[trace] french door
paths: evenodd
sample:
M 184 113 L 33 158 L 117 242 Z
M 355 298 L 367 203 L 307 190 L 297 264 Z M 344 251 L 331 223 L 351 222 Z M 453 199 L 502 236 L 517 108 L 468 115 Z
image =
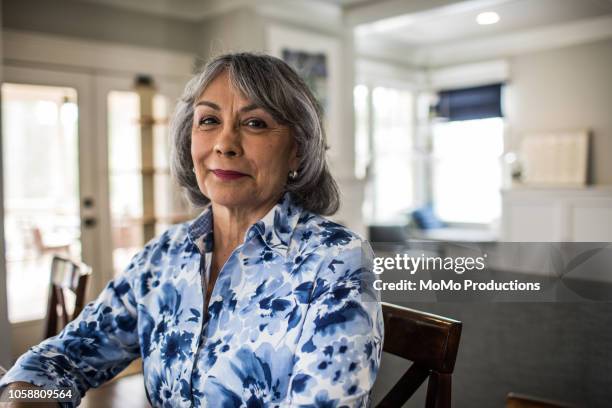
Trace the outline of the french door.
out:
M 108 256 L 104 261 L 105 281 L 122 272 L 132 258 L 148 240 L 162 232 L 173 224 L 187 220 L 193 216 L 179 190 L 170 177 L 168 123 L 175 104 L 182 90 L 183 83 L 175 81 L 145 78 L 146 85 L 138 84 L 138 78 L 98 76 L 96 80 L 96 116 L 107 118 L 100 124 L 101 140 L 105 140 L 105 173 L 109 175 L 102 194 L 108 199 L 107 211 L 104 215 L 104 234 Z
M 2 145 L 4 196 L 3 208 L 6 249 L 4 259 L 7 271 L 8 315 L 11 325 L 12 353 L 14 357 L 42 339 L 52 253 L 59 253 L 85 262 L 93 268 L 88 297 L 93 298 L 113 276 L 126 267 L 132 255 L 140 249 L 153 232 L 158 233 L 169 225 L 189 218 L 188 209 L 169 176 L 167 128 L 168 119 L 183 83 L 157 80 L 150 86 L 152 101 L 150 140 L 143 137 L 142 94 L 136 91 L 134 78 L 129 75 L 104 76 L 79 72 L 68 72 L 8 65 L 4 67 L 2 90 Z M 152 152 L 150 161 L 143 162 L 143 150 Z M 142 182 L 149 177 L 151 184 Z
M 95 126 L 93 115 L 92 82 L 89 75 L 24 67 L 5 66 L 3 71 L 2 98 L 2 140 L 4 200 L 3 204 L 6 251 L 3 258 L 6 266 L 8 316 L 11 323 L 13 355 L 24 350 L 41 337 L 48 293 L 51 258 L 54 252 L 82 260 L 97 269 L 99 255 L 97 251 L 99 199 L 95 174 L 96 157 L 92 130 Z

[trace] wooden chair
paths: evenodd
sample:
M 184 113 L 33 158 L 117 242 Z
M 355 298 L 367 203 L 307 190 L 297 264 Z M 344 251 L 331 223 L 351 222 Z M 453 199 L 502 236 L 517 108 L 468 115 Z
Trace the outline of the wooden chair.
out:
M 83 308 L 86 292 L 88 279 L 92 269 L 87 265 L 83 263 L 73 261 L 55 254 L 52 260 L 50 286 L 50 290 L 47 313 L 45 335 L 45 339 L 55 335 L 81 312 Z M 66 298 L 69 292 L 74 299 L 73 305 L 67 305 Z
M 379 404 L 376 408 L 400 407 L 412 396 L 425 380 L 429 378 L 425 408 L 446 408 L 451 407 L 451 379 L 458 350 L 462 326 L 462 322 L 382 302 L 385 329 L 385 336 L 383 350 L 413 362 L 411 366 Z
M 574 406 L 572 405 L 558 401 L 554 401 L 525 395 L 513 393 L 509 393 L 506 398 L 506 408 L 570 408 Z

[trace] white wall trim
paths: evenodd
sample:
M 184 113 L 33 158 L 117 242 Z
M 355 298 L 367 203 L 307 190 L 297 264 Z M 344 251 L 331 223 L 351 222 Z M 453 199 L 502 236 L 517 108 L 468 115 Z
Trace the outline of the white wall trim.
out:
M 252 7 L 262 14 L 272 17 L 279 17 L 285 20 L 295 20 L 313 23 L 321 23 L 320 18 L 327 20 L 332 19 L 338 22 L 342 21 L 342 8 L 338 5 L 309 0 L 205 0 L 145 0 L 80 0 L 91 3 L 166 17 L 171 17 L 196 22 L 243 7 Z
M 490 83 L 506 81 L 510 79 L 510 66 L 507 60 L 501 59 L 474 63 L 464 64 L 447 67 L 430 69 L 427 73 L 429 87 L 433 89 L 440 89 L 483 85 Z
M 404 88 L 413 90 L 421 88 L 426 82 L 425 70 L 418 68 L 410 67 L 391 62 L 367 58 L 358 58 L 356 61 L 356 83 L 373 83 L 376 85 L 387 85 L 399 88 Z
M 198 21 L 207 17 L 223 13 L 248 4 L 249 0 L 183 0 L 179 1 L 173 0 L 148 0 L 144 1 L 140 0 L 81 0 L 81 1 L 100 5 L 128 10 L 166 17 L 172 17 L 192 21 Z
M 419 47 L 414 54 L 413 61 L 417 65 L 440 66 L 479 60 L 505 57 L 550 49 L 558 48 L 586 43 L 612 37 L 612 16 L 603 16 L 578 21 L 517 32 L 491 37 L 466 41 L 459 41 L 433 46 L 427 46 Z
M 464 2 L 464 0 L 387 0 L 379 2 L 368 2 L 364 5 L 356 5 L 348 7 L 346 13 L 346 21 L 352 26 L 356 26 L 376 22 L 387 19 L 393 19 L 410 14 L 429 12 L 434 9 L 438 9 L 456 5 Z M 494 1 L 502 1 L 500 0 L 484 0 L 489 2 Z
M 192 54 L 106 42 L 89 41 L 67 37 L 12 30 L 4 30 L 2 38 L 3 44 L 3 57 L 4 61 L 61 66 L 66 66 L 95 72 L 112 71 L 133 74 L 138 73 L 185 78 L 191 76 L 196 56 Z
M 355 36 L 355 46 L 356 52 L 359 56 L 364 58 L 386 60 L 393 61 L 399 64 L 413 66 L 415 59 L 415 49 L 402 43 L 394 39 L 381 38 L 380 36 Z
M 343 28 L 343 16 L 342 9 L 336 5 L 312 1 L 308 2 L 292 0 L 293 1 L 281 0 L 269 0 L 263 1 L 251 2 L 255 10 L 259 15 L 270 18 L 281 20 L 286 24 L 291 23 L 295 23 L 307 26 L 326 30 L 332 32 L 340 33 Z

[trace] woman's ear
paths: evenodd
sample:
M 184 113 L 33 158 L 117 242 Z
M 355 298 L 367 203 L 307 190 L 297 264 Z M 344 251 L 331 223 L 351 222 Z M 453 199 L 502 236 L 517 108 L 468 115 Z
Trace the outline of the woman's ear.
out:
M 293 171 L 294 170 L 298 170 L 300 160 L 299 159 L 299 152 L 298 143 L 294 140 L 293 145 L 291 149 L 289 163 L 289 169 Z

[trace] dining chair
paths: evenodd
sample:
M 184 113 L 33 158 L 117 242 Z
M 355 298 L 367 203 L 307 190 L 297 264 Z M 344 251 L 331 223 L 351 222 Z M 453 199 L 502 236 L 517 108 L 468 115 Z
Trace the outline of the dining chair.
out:
M 65 239 L 65 238 L 58 242 L 48 242 L 43 239 L 43 233 L 39 227 L 32 227 L 32 233 L 33 243 L 36 250 L 39 254 L 56 253 L 61 253 L 70 254 L 70 242 Z
M 462 323 L 455 320 L 387 303 L 382 303 L 385 331 L 383 350 L 384 351 L 413 362 L 410 367 L 376 407 L 379 408 L 394 408 L 401 407 L 416 391 L 428 378 L 426 402 L 425 408 L 451 408 L 451 380 L 459 345 L 462 327 Z
M 506 400 L 506 408 L 571 408 L 574 406 L 563 402 L 550 400 L 532 396 L 514 393 L 511 392 L 507 395 Z
M 46 321 L 45 338 L 47 338 L 55 335 L 81 312 L 83 308 L 86 292 L 88 279 L 91 273 L 91 268 L 87 265 L 81 262 L 76 262 L 64 257 L 55 254 L 52 259 L 51 270 L 50 289 Z M 66 302 L 66 298 L 72 299 L 70 303 Z

